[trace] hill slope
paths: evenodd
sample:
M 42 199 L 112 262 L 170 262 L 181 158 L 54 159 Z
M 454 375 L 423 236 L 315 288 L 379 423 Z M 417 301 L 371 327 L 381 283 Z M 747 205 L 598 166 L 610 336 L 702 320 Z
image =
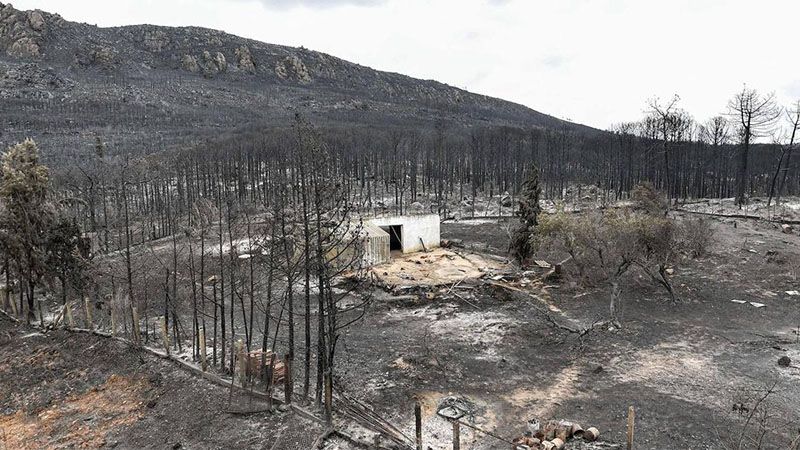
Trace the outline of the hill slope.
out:
M 438 82 L 421 80 L 397 74 L 378 71 L 311 50 L 261 43 L 209 29 L 160 27 L 147 25 L 106 28 L 66 21 L 60 16 L 39 11 L 20 11 L 0 2 L 0 119 L 6 131 L 0 137 L 2 146 L 28 135 L 60 148 L 58 156 L 90 147 L 98 134 L 117 148 L 147 151 L 213 135 L 251 123 L 285 124 L 294 111 L 301 110 L 316 121 L 409 126 L 429 126 L 438 120 L 462 126 L 503 125 L 592 130 L 588 127 L 566 122 L 511 102 L 471 93 Z

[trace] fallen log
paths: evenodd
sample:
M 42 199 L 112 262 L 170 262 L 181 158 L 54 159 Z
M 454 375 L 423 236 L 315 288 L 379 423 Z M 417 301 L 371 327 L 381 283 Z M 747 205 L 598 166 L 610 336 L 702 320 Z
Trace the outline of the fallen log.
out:
M 15 323 L 20 323 L 20 320 L 15 317 L 14 317 L 1 309 L 0 310 L 0 314 L 1 312 L 3 316 Z
M 598 429 L 594 427 L 589 427 L 591 428 L 586 429 L 583 436 L 584 440 L 588 442 L 592 442 L 597 440 L 600 434 L 600 433 Z
M 728 214 L 694 211 L 682 209 L 674 209 L 671 211 L 677 212 L 714 217 L 734 219 L 755 220 L 759 220 L 771 223 L 787 224 L 794 225 L 800 224 L 800 220 L 780 219 L 769 219 L 764 217 L 744 214 Z

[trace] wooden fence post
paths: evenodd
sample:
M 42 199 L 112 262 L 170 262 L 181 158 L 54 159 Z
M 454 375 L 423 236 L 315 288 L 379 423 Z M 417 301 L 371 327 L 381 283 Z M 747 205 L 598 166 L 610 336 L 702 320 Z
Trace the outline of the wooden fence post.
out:
M 634 433 L 635 413 L 634 406 L 630 406 L 628 410 L 627 433 L 627 450 L 632 450 L 633 446 Z
M 332 378 L 330 373 L 326 371 L 324 376 L 325 402 L 325 414 L 326 424 L 331 427 L 332 419 Z
M 201 367 L 204 372 L 207 370 L 207 353 L 205 335 L 204 331 L 201 328 L 200 333 L 200 345 L 201 363 Z
M 246 354 L 244 343 L 240 338 L 237 342 L 237 356 L 239 359 L 240 384 L 244 388 L 248 380 L 247 372 L 248 358 L 249 355 Z
M 423 450 L 422 433 L 422 417 L 421 404 L 418 402 L 416 402 L 415 407 L 415 419 L 416 441 L 416 450 Z
M 165 349 L 166 355 L 170 356 L 169 341 L 169 335 L 167 327 L 166 317 L 164 317 L 161 323 L 161 327 L 163 343 Z
M 292 392 L 293 388 L 292 373 L 292 362 L 289 357 L 290 355 L 286 354 L 284 360 L 285 375 L 284 378 L 285 402 L 288 405 L 292 403 Z
M 86 314 L 87 327 L 90 331 L 94 329 L 93 325 L 92 314 L 90 305 L 90 301 L 88 297 L 84 297 L 84 302 Z
M 453 420 L 452 422 L 453 426 L 453 450 L 460 450 L 460 426 L 458 421 L 457 420 Z
M 15 317 L 18 317 L 18 311 L 15 299 L 10 299 L 9 303 L 11 308 L 12 315 Z
M 141 340 L 140 331 L 139 318 L 138 314 L 138 310 L 135 306 L 131 306 L 132 323 L 133 333 L 133 340 L 136 345 L 140 344 L 140 338 Z
M 65 306 L 66 323 L 70 329 L 75 327 L 70 303 L 68 301 Z

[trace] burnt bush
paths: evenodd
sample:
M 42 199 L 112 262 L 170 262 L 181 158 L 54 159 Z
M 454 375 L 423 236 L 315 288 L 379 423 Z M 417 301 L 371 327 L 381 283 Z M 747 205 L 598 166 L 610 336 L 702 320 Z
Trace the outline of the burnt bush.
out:
M 708 250 L 714 241 L 714 232 L 709 221 L 701 218 L 699 219 L 687 219 L 682 221 L 679 226 L 680 243 L 683 251 L 691 258 L 698 258 L 707 254 Z
M 664 195 L 657 190 L 651 182 L 643 182 L 636 185 L 631 192 L 631 198 L 634 209 L 640 211 L 653 215 L 665 215 L 668 209 L 668 205 Z

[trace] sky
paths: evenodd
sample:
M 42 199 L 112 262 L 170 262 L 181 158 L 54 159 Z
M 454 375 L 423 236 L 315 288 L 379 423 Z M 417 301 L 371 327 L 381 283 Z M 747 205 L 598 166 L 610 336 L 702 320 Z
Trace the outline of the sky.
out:
M 328 53 L 368 67 L 442 82 L 474 92 L 510 100 L 554 116 L 605 129 L 616 123 L 642 118 L 649 99 L 680 96 L 680 105 L 700 121 L 725 112 L 728 100 L 744 86 L 775 94 L 780 102 L 787 105 L 800 98 L 800 60 L 795 49 L 800 2 L 792 0 L 389 0 L 14 0 L 17 9 L 38 9 L 58 13 L 70 20 L 106 26 L 148 23 L 171 26 L 203 26 L 270 43 L 304 47 Z

